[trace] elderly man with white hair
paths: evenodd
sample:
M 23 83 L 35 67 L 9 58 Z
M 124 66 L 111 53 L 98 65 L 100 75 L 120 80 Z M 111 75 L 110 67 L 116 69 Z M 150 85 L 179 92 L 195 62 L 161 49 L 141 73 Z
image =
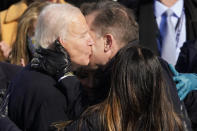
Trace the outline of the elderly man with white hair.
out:
M 89 29 L 83 16 L 79 9 L 69 4 L 50 4 L 44 8 L 39 17 L 36 28 L 35 37 L 38 44 L 36 53 L 30 64 L 25 67 L 17 76 L 13 81 L 10 87 L 10 94 L 8 108 L 8 115 L 13 122 L 22 130 L 35 131 L 46 131 L 51 130 L 52 122 L 65 121 L 72 119 L 79 115 L 83 110 L 80 84 L 75 76 L 70 72 L 77 67 L 88 65 L 92 50 L 91 48 L 93 41 L 89 34 Z

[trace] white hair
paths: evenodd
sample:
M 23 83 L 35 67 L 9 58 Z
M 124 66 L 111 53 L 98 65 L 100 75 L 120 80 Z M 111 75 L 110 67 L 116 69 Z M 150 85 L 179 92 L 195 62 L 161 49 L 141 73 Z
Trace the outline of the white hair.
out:
M 76 17 L 80 12 L 80 10 L 76 7 L 73 6 L 69 4 L 51 4 L 47 6 L 41 11 L 41 12 L 38 18 L 38 19 L 35 32 L 35 38 L 37 45 L 38 43 L 37 48 L 39 45 L 44 48 L 48 48 L 56 39 L 60 37 L 63 40 L 65 40 L 67 36 L 67 31 L 69 23 L 73 21 L 71 20 Z

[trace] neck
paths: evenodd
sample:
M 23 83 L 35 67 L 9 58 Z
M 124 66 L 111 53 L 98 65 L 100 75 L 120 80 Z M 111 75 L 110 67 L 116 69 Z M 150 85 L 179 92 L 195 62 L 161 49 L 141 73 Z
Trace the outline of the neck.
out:
M 165 5 L 165 6 L 170 7 L 174 5 L 178 0 L 161 0 L 159 1 Z

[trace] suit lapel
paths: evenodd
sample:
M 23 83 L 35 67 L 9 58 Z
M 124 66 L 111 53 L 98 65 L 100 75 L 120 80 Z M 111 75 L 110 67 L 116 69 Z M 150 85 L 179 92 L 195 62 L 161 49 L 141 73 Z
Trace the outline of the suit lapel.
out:
M 154 9 L 153 4 L 154 6 L 153 2 L 149 2 L 149 3 L 142 4 L 139 8 L 139 15 L 138 19 L 139 25 L 139 32 L 140 41 L 141 45 L 145 47 L 150 49 L 152 51 L 157 55 L 159 55 L 158 47 L 157 42 L 157 37 L 159 36 L 159 32 L 155 18 L 154 13 Z
M 196 39 L 197 35 L 197 6 L 196 8 L 197 2 L 194 0 L 185 0 L 184 3 L 186 18 L 186 26 L 187 40 L 192 40 Z

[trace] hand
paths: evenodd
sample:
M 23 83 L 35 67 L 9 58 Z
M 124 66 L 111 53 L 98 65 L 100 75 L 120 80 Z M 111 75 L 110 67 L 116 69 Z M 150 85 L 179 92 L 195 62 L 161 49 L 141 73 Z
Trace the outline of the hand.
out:
M 8 44 L 3 41 L 1 41 L 0 44 L 0 48 L 3 53 L 3 56 L 7 59 L 9 55 L 10 51 L 11 53 L 11 48 Z
M 193 90 L 197 90 L 197 74 L 189 73 L 178 73 L 175 68 L 171 65 L 169 65 L 170 68 L 174 75 L 173 79 L 176 83 L 176 86 L 178 93 L 179 96 L 181 101 L 185 99 L 184 98 L 188 95 L 187 94 Z
M 70 72 L 71 68 L 71 62 L 68 54 L 61 44 L 60 44 L 58 40 L 56 40 L 53 45 L 54 49 L 45 49 L 40 47 L 40 48 L 36 50 L 34 57 L 31 62 L 31 67 L 45 72 L 52 76 L 57 78 L 58 79 L 63 76 L 67 73 Z

